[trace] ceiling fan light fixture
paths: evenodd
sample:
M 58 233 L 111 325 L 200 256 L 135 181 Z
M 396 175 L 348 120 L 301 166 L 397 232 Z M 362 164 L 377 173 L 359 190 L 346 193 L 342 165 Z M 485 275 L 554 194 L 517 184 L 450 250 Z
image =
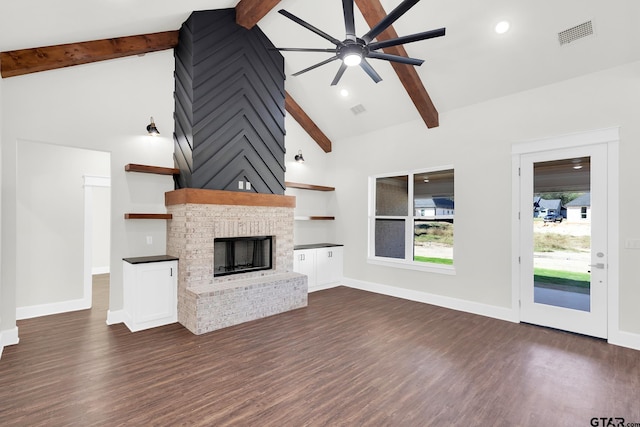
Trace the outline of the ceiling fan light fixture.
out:
M 348 66 L 356 66 L 360 64 L 362 60 L 362 56 L 360 54 L 354 53 L 348 53 L 350 54 L 345 55 L 343 59 L 344 64 Z

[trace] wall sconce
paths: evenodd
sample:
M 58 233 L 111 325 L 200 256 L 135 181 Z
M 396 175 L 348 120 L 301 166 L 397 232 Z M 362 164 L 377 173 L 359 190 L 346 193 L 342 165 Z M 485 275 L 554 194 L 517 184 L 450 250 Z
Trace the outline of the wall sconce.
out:
M 160 134 L 154 122 L 154 120 L 152 116 L 150 119 L 150 124 L 146 127 L 148 134 L 152 136 L 156 136 Z
M 295 161 L 299 163 L 304 163 L 304 161 L 305 161 L 303 157 L 302 152 L 300 149 L 298 152 L 299 153 L 294 156 Z

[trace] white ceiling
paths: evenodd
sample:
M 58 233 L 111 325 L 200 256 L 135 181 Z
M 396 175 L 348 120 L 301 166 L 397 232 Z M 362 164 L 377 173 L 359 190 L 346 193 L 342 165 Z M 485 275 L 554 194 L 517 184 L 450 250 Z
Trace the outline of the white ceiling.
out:
M 494 98 L 556 82 L 640 59 L 640 1 L 636 0 L 541 0 L 422 0 L 393 25 L 400 36 L 446 26 L 447 36 L 405 45 L 408 55 L 426 60 L 417 70 L 437 109 L 441 113 Z M 8 0 L 0 2 L 0 51 L 10 50 L 178 29 L 192 11 L 234 7 L 238 0 Z M 386 61 L 370 60 L 384 81 L 375 85 L 359 67 L 348 69 L 338 87 L 329 87 L 339 65 L 337 61 L 296 77 L 290 75 L 326 58 L 331 54 L 285 52 L 286 88 L 293 97 L 332 140 L 363 133 L 420 118 L 390 65 Z M 344 27 L 340 0 L 283 0 L 258 24 L 277 47 L 333 47 L 330 43 L 277 13 L 278 9 L 283 8 L 339 39 L 344 39 Z M 557 33 L 589 20 L 593 21 L 594 35 L 563 46 L 559 46 Z M 492 29 L 501 20 L 510 20 L 511 30 L 499 36 Z M 356 8 L 356 32 L 360 36 L 369 29 Z M 389 13 L 401 0 L 380 0 Z M 361 103 L 367 112 L 354 116 L 350 108 Z M 350 95 L 344 99 L 339 93 L 342 88 L 349 89 Z

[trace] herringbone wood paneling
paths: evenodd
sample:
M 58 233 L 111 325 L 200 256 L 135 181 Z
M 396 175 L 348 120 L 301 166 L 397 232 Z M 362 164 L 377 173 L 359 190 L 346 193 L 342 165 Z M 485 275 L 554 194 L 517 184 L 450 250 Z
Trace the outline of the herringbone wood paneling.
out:
M 179 44 L 175 51 L 176 64 L 175 75 L 175 161 L 181 172 L 179 187 L 187 187 L 238 191 L 238 180 L 251 182 L 253 192 L 284 194 L 284 165 L 284 126 L 284 60 L 278 51 L 268 49 L 274 47 L 258 27 L 248 30 L 235 24 L 235 9 L 194 12 L 181 28 Z

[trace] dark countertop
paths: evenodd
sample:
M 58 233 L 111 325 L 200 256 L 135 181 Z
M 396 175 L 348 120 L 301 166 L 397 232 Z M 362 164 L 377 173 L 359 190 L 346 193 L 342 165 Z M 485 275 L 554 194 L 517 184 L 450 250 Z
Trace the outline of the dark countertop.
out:
M 136 257 L 124 258 L 122 260 L 132 264 L 138 264 L 149 263 L 169 261 L 176 261 L 180 259 L 177 257 L 166 255 L 160 255 L 156 256 Z
M 294 250 L 311 249 L 330 247 L 333 247 L 344 246 L 343 244 L 327 243 L 319 243 L 315 244 L 312 244 L 294 245 Z

